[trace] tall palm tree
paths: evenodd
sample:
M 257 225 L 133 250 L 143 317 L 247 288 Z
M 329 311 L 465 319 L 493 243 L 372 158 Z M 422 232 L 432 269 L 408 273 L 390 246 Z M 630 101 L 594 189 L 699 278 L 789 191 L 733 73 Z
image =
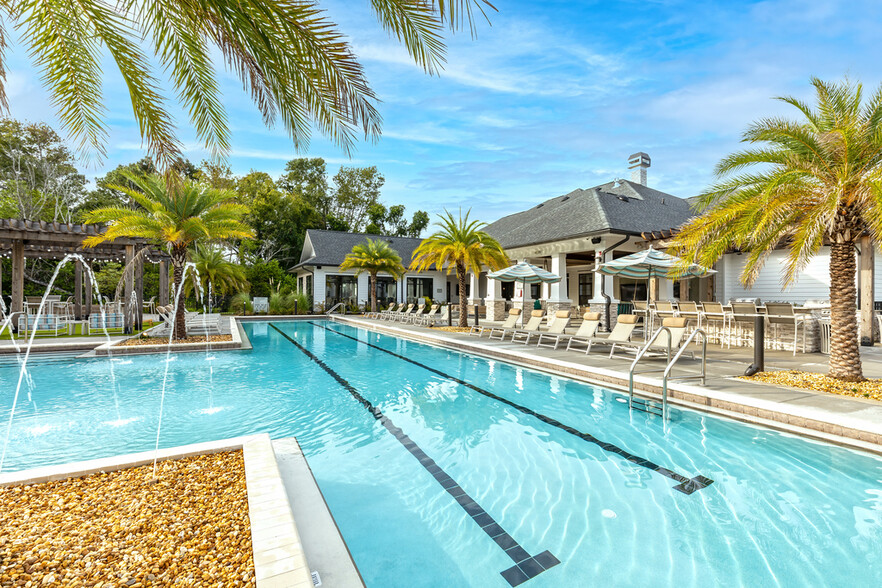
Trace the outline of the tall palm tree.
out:
M 194 264 L 198 273 L 204 295 L 209 295 L 208 288 L 210 283 L 212 293 L 216 295 L 225 295 L 231 292 L 236 292 L 246 289 L 248 284 L 244 267 L 225 259 L 223 251 L 218 247 L 208 244 L 201 245 L 197 244 L 194 250 L 190 252 L 190 259 Z M 184 292 L 188 294 L 192 289 L 191 282 L 187 281 Z
M 138 188 L 116 185 L 110 187 L 128 195 L 141 208 L 109 207 L 96 209 L 86 214 L 86 223 L 109 223 L 104 233 L 85 239 L 83 245 L 90 247 L 121 237 L 137 237 L 150 239 L 169 250 L 173 267 L 175 293 L 180 291 L 189 247 L 196 243 L 227 239 L 249 238 L 253 236 L 251 229 L 240 221 L 247 208 L 234 202 L 235 192 L 213 189 L 203 184 L 191 181 L 177 182 L 172 186 L 158 175 L 142 176 L 126 173 L 127 179 Z M 174 339 L 186 338 L 184 305 L 178 302 L 174 328 Z
M 379 136 L 381 119 L 375 96 L 348 41 L 320 7 L 320 0 L 164 0 L 107 2 L 103 0 L 0 0 L 0 109 L 7 109 L 4 50 L 11 31 L 16 33 L 41 73 L 64 128 L 75 138 L 81 151 L 95 151 L 102 156 L 108 132 L 102 95 L 103 61 L 106 53 L 115 64 L 130 94 L 134 114 L 150 155 L 161 169 L 168 169 L 181 154 L 181 144 L 152 60 L 168 73 L 174 92 L 187 112 L 200 140 L 216 155 L 224 155 L 230 150 L 230 133 L 212 54 L 217 50 L 250 95 L 268 126 L 280 118 L 298 149 L 307 146 L 313 125 L 349 152 L 357 132 L 375 140 Z M 371 0 L 370 5 L 383 28 L 402 43 L 416 64 L 432 75 L 442 67 L 445 55 L 444 32 L 469 27 L 474 36 L 476 19 L 493 7 L 488 0 Z
M 478 274 L 483 266 L 488 266 L 494 270 L 503 269 L 508 263 L 508 259 L 499 243 L 491 235 L 479 229 L 487 223 L 475 220 L 469 221 L 470 210 L 456 218 L 447 210 L 435 224 L 441 229 L 423 240 L 413 254 L 411 269 L 415 271 L 423 271 L 433 266 L 441 270 L 446 264 L 448 274 L 455 268 L 459 285 L 459 327 L 467 327 L 466 277 L 469 271 Z
M 385 272 L 400 280 L 407 269 L 403 266 L 401 256 L 385 241 L 379 239 L 375 240 L 367 238 L 365 243 L 354 246 L 352 250 L 345 258 L 340 266 L 340 270 L 356 269 L 356 275 L 368 271 L 370 278 L 370 290 L 371 312 L 377 312 L 376 283 L 379 272 Z
M 730 246 L 749 252 L 741 279 L 747 286 L 754 282 L 771 250 L 783 246 L 788 252 L 783 284 L 790 285 L 823 245 L 830 245 L 831 350 L 829 376 L 853 382 L 863 379 L 856 318 L 855 241 L 868 234 L 877 242 L 882 238 L 882 86 L 865 101 L 861 85 L 844 82 L 828 83 L 813 77 L 816 105 L 810 105 L 790 96 L 778 99 L 798 109 L 801 119 L 765 118 L 749 126 L 742 141 L 758 146 L 726 156 L 715 168 L 719 181 L 700 197 L 700 206 L 705 212 L 684 225 L 673 246 L 678 254 L 705 265 L 713 264 Z

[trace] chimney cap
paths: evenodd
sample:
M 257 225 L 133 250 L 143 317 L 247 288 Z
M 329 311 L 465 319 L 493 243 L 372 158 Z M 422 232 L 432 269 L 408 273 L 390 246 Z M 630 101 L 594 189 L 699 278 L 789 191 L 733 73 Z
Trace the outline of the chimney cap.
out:
M 630 170 L 636 167 L 650 167 L 651 163 L 650 157 L 647 153 L 643 152 L 638 152 L 629 156 L 628 161 Z

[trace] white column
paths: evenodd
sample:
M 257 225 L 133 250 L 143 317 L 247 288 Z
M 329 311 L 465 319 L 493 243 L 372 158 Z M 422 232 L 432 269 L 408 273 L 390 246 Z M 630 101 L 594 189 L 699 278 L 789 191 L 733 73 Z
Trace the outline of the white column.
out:
M 551 257 L 551 272 L 562 277 L 560 282 L 551 284 L 549 302 L 554 303 L 571 302 L 568 296 L 568 283 L 566 267 L 566 253 L 554 253 Z
M 602 295 L 602 283 L 604 276 L 594 271 L 592 279 L 592 298 L 590 303 L 595 304 L 600 304 L 606 302 Z M 603 252 L 599 249 L 595 251 L 595 270 L 603 261 Z
M 470 286 L 470 294 L 468 298 L 468 304 L 474 305 L 475 304 L 481 304 L 480 294 L 479 287 L 479 275 L 473 272 L 469 274 Z
M 502 300 L 502 283 L 498 280 L 487 278 L 488 284 L 486 301 L 494 300 Z

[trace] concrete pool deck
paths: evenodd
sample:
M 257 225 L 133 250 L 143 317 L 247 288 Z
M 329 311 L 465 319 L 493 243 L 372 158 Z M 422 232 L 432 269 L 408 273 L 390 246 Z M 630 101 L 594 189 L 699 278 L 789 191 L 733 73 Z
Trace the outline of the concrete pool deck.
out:
M 695 409 L 882 454 L 882 402 L 758 383 L 737 379 L 753 360 L 753 348 L 722 349 L 719 345 L 708 345 L 706 385 L 669 381 L 669 402 Z M 514 363 L 627 391 L 631 358 L 609 358 L 609 347 L 601 347 L 589 354 L 502 341 L 417 326 L 355 316 L 333 316 L 336 321 L 447 348 Z M 827 356 L 815 353 L 793 355 L 792 352 L 766 350 L 766 370 L 797 369 L 822 373 L 826 371 Z M 647 360 L 640 368 L 659 366 L 659 374 L 635 374 L 635 390 L 651 398 L 660 398 L 663 360 Z M 865 377 L 882 379 L 882 347 L 862 348 Z M 672 376 L 700 374 L 700 361 L 684 358 L 677 365 Z

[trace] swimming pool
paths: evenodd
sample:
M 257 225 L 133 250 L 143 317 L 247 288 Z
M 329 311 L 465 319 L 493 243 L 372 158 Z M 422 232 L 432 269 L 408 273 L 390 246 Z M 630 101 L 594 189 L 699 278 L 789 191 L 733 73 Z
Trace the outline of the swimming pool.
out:
M 367 586 L 508 586 L 521 580 L 524 586 L 704 586 L 709 585 L 866 586 L 882 584 L 882 461 L 870 455 L 673 407 L 667 426 L 656 416 L 630 411 L 616 393 L 575 381 L 325 321 L 245 323 L 254 350 L 218 353 L 212 362 L 203 353 L 172 356 L 161 443 L 165 447 L 267 431 L 274 438 L 296 435 Z M 30 400 L 23 394 L 13 425 L 6 470 L 153 449 L 164 356 L 140 356 L 112 362 L 121 389 L 113 393 L 108 360 L 36 360 L 30 370 Z M 19 369 L 10 363 L 0 369 L 4 429 Z

